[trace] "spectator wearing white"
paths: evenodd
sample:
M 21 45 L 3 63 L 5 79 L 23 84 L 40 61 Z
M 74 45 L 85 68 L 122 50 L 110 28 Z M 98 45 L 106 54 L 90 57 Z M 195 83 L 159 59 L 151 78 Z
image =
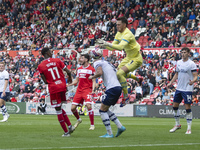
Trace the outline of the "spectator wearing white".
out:
M 162 71 L 163 78 L 168 79 L 168 70 L 165 68 L 163 68 L 163 73 Z
M 167 34 L 167 38 L 173 38 L 174 34 L 174 32 L 170 29 L 169 28 L 169 33 Z
M 186 30 L 184 26 L 182 25 L 180 28 L 181 35 L 182 34 L 186 34 Z
M 195 36 L 195 40 L 193 42 L 192 47 L 199 47 L 200 46 L 200 42 L 198 41 L 196 37 Z
M 23 90 L 20 90 L 20 94 L 19 92 L 17 99 L 17 102 L 23 102 L 24 97 Z

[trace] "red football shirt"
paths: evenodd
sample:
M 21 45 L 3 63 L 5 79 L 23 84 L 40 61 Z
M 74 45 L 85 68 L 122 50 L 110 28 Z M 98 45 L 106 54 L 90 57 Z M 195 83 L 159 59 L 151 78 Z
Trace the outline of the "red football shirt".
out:
M 44 60 L 39 64 L 38 69 L 41 74 L 45 74 L 44 75 L 48 84 L 48 86 L 50 94 L 66 91 L 66 83 L 64 74 L 62 70 L 67 66 L 59 59 L 57 58 L 50 58 L 45 60 Z
M 79 82 L 78 86 L 77 91 L 82 92 L 84 90 L 88 89 L 92 89 L 92 84 L 93 84 L 92 80 L 89 80 L 88 78 L 89 76 L 94 74 L 95 73 L 95 69 L 90 65 L 89 66 L 85 68 L 82 66 L 78 68 L 77 73 L 77 77 L 79 78 Z

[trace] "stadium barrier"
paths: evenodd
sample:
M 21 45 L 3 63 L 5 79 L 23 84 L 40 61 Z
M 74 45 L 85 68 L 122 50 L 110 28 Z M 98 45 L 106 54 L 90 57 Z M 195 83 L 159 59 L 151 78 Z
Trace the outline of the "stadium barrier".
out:
M 172 118 L 174 117 L 173 110 L 173 106 L 163 105 L 134 105 L 134 115 L 132 116 L 139 117 L 151 117 L 168 118 Z M 197 118 L 196 119 L 200 118 L 200 115 L 199 106 L 192 106 L 192 108 L 193 118 Z M 186 113 L 185 106 L 179 106 L 180 113 L 180 117 L 183 118 L 185 117 Z
M 6 106 L 8 113 L 13 114 L 25 114 L 26 112 L 26 103 L 22 103 L 18 102 L 20 103 L 16 102 L 14 103 L 12 102 L 6 102 Z M 1 109 L 0 110 L 0 114 L 2 114 Z
M 119 108 L 120 104 L 116 104 L 115 106 L 111 106 L 110 109 L 113 112 L 118 116 L 135 117 L 149 117 L 168 118 L 172 118 L 174 117 L 173 112 L 173 108 L 172 106 L 164 105 L 140 105 L 128 104 L 124 107 L 120 107 Z M 39 105 L 39 103 L 30 103 L 10 102 L 6 102 L 6 107 L 8 111 L 8 113 L 15 114 L 34 114 L 37 112 L 37 108 Z M 192 106 L 193 118 L 197 118 L 196 119 L 200 118 L 200 115 L 199 106 Z M 62 107 L 66 112 L 68 115 L 72 115 L 71 108 L 71 103 L 66 103 L 68 104 L 63 104 Z M 94 115 L 99 116 L 99 109 L 101 104 L 99 103 L 93 103 L 93 107 Z M 46 114 L 56 114 L 56 113 L 55 109 L 51 107 L 50 103 L 47 103 Z M 186 114 L 185 106 L 180 106 L 179 109 L 181 118 L 184 118 Z

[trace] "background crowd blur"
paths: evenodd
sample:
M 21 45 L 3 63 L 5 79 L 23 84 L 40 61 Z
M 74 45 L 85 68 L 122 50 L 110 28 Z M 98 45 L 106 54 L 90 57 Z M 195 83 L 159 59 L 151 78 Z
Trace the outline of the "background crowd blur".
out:
M 144 61 L 142 66 L 134 73 L 145 78 L 141 86 L 133 80 L 128 79 L 128 90 L 131 97 L 130 103 L 162 105 L 171 105 L 176 87 L 176 83 L 167 89 L 166 85 L 172 78 L 175 72 L 176 61 L 182 58 L 180 53 L 175 50 L 165 51 L 160 54 L 146 51 L 142 48 L 168 48 L 188 46 L 194 48 L 200 46 L 200 0 L 166 0 L 162 1 L 156 0 L 65 0 L 0 0 L 0 51 L 19 50 L 29 50 L 29 56 L 24 56 L 18 55 L 15 57 L 11 57 L 4 51 L 0 57 L 0 61 L 5 61 L 7 69 L 10 75 L 10 87 L 11 95 L 10 100 L 14 102 L 37 102 L 42 99 L 44 99 L 48 92 L 39 75 L 37 68 L 38 65 L 43 59 L 42 55 L 34 56 L 31 51 L 40 50 L 44 47 L 48 47 L 54 50 L 71 49 L 81 51 L 94 45 L 97 38 L 102 38 L 108 41 L 113 41 L 116 33 L 116 18 L 122 16 L 126 16 L 129 22 L 128 27 L 136 37 L 141 46 L 141 51 Z M 57 54 L 53 57 L 61 58 L 72 72 L 73 80 L 76 76 L 76 70 L 80 65 L 76 53 L 71 53 L 70 57 L 67 53 Z M 97 103 L 105 89 L 105 87 L 100 77 L 97 81 L 96 91 L 93 97 Z M 103 58 L 113 64 L 116 68 L 124 57 L 123 55 L 117 55 L 114 53 Z M 200 98 L 200 81 L 198 76 L 198 82 L 194 84 L 193 105 L 197 105 Z M 189 57 L 199 66 L 200 57 L 197 49 Z M 69 99 L 73 98 L 75 90 L 71 90 L 68 94 Z

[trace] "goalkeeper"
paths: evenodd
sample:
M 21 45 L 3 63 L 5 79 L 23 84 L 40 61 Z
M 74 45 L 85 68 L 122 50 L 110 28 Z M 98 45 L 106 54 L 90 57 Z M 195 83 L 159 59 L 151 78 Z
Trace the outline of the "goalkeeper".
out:
M 132 72 L 142 65 L 143 61 L 143 59 L 139 51 L 140 51 L 140 46 L 137 42 L 135 38 L 135 37 L 130 30 L 126 27 L 128 23 L 127 19 L 124 17 L 119 17 L 117 20 L 117 31 L 118 31 L 113 42 L 111 43 L 105 41 L 101 39 L 99 39 L 97 40 L 97 44 L 109 50 L 118 50 L 122 51 L 123 49 L 126 53 L 126 56 L 119 65 L 118 67 L 117 76 L 120 83 L 121 84 L 124 95 L 124 97 L 120 106 L 121 107 L 125 106 L 128 103 L 129 99 L 128 93 L 127 86 L 126 78 L 131 78 L 135 80 L 141 84 L 143 79 L 142 77 L 137 77 L 129 72 Z

